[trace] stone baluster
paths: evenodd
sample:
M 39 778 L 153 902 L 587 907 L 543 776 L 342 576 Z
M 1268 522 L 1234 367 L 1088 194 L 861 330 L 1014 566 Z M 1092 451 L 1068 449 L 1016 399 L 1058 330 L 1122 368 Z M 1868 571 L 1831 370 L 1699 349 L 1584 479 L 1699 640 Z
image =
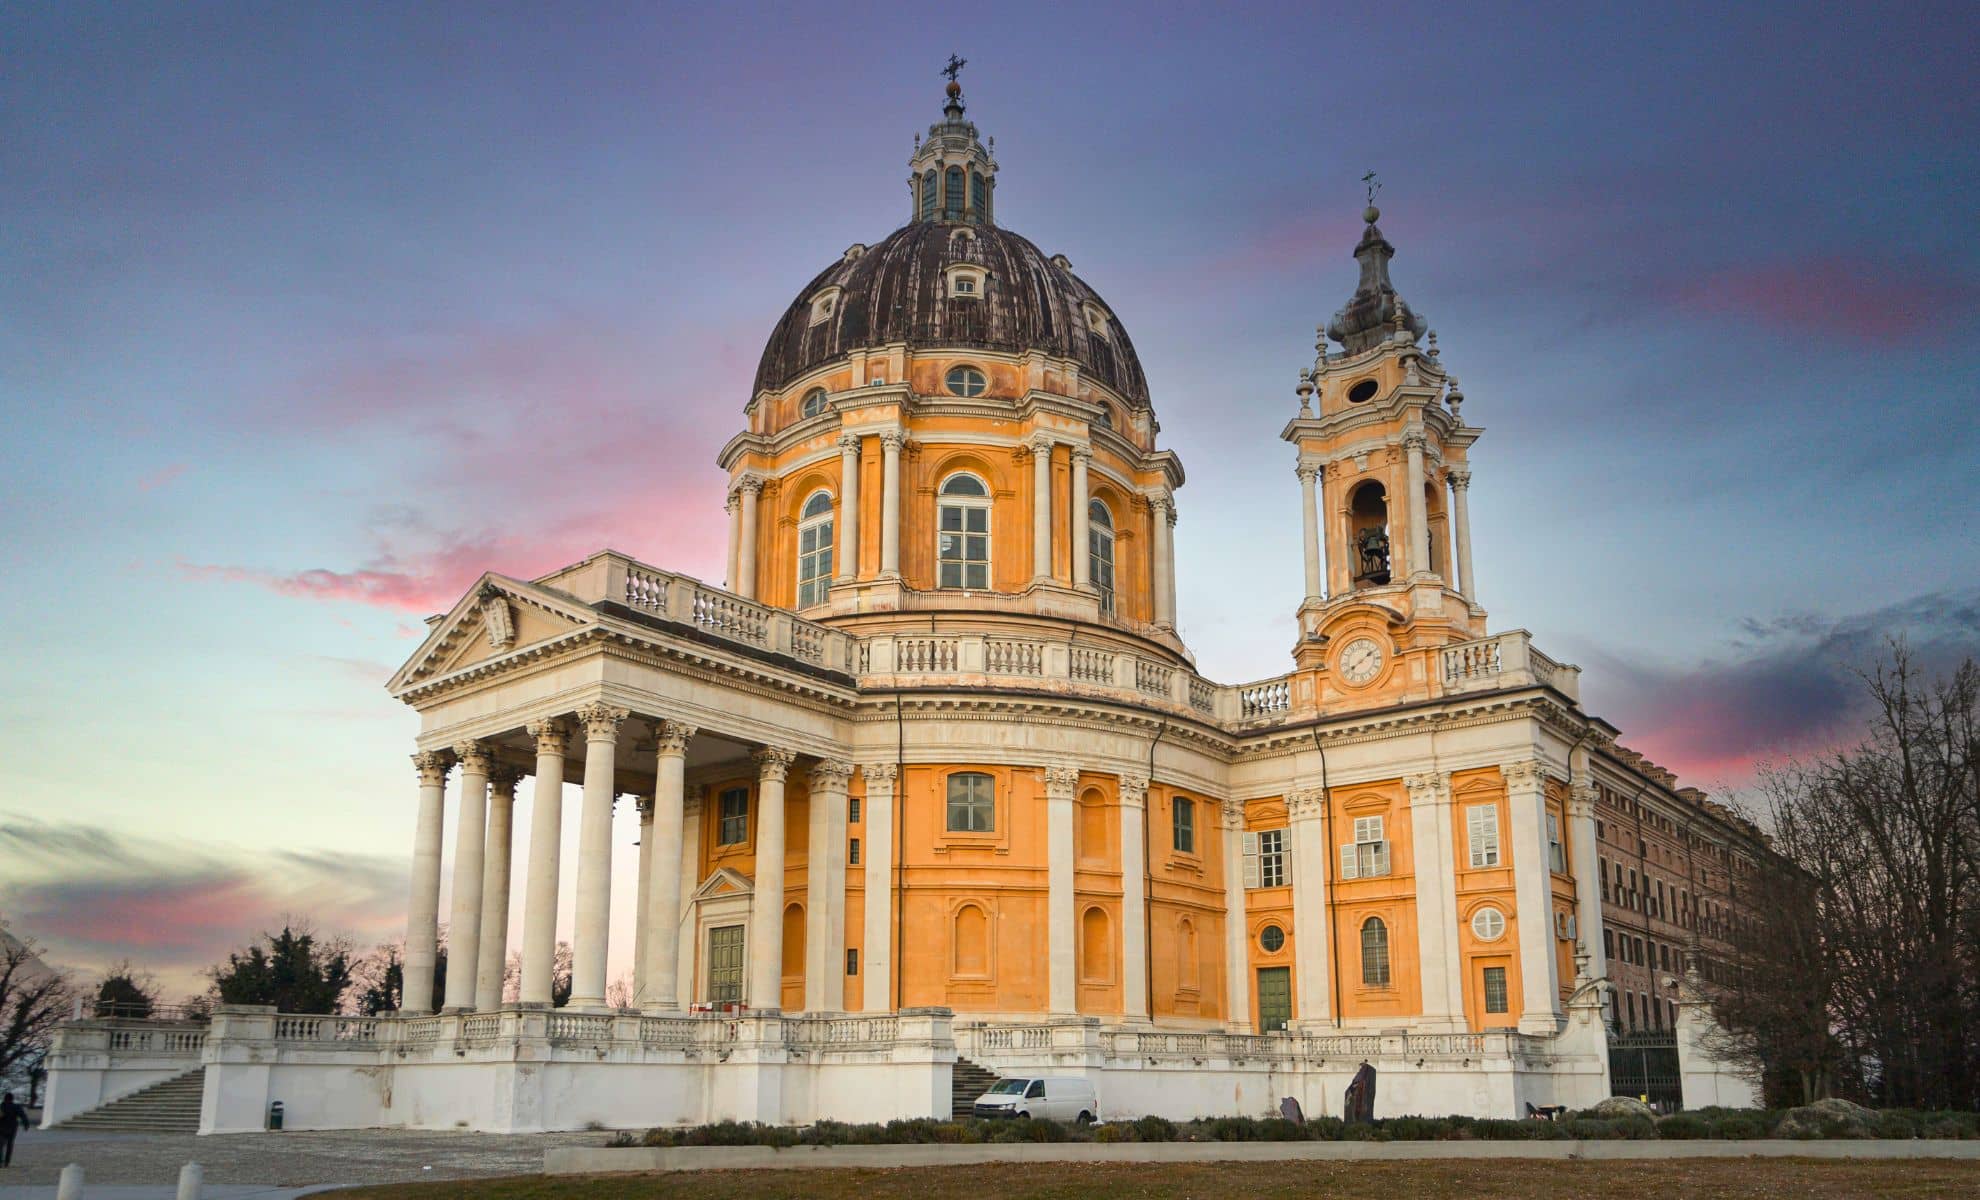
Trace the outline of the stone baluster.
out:
M 552 1001 L 561 851 L 562 798 L 569 733 L 564 721 L 554 719 L 530 723 L 526 728 L 537 744 L 527 876 L 519 999 L 524 1003 L 548 1006 Z
M 570 1008 L 605 1008 L 606 975 L 609 950 L 613 807 L 616 799 L 616 753 L 619 727 L 629 714 L 627 710 L 595 701 L 578 708 L 576 715 L 585 728 L 586 743 L 575 896 L 576 914 Z
M 759 771 L 755 860 L 749 939 L 749 1006 L 761 1010 L 780 1010 L 782 1006 L 782 927 L 785 892 L 785 784 L 788 768 L 795 758 L 794 751 L 766 746 L 753 755 Z
M 419 782 L 419 804 L 416 821 L 401 1004 L 402 1012 L 424 1013 L 433 1011 L 435 964 L 437 956 L 439 898 L 444 827 L 444 785 L 452 763 L 444 752 L 422 752 L 412 755 Z

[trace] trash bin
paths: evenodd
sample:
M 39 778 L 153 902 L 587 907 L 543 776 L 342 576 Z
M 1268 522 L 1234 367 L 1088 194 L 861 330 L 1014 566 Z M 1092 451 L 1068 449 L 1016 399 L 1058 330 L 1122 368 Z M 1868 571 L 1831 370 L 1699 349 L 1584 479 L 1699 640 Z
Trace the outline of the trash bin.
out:
M 270 1103 L 267 1122 L 267 1128 L 272 1131 L 282 1130 L 284 1126 L 284 1103 L 278 1100 Z

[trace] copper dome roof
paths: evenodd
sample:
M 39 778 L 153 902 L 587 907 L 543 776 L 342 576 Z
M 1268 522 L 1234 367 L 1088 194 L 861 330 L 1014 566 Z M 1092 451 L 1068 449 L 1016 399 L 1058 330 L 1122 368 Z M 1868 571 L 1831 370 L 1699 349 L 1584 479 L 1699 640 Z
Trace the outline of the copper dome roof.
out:
M 762 355 L 753 391 L 780 390 L 805 373 L 857 349 L 904 342 L 917 349 L 948 348 L 1021 352 L 1034 349 L 1078 361 L 1085 375 L 1106 385 L 1135 406 L 1148 405 L 1146 380 L 1127 333 L 1097 294 L 1073 273 L 1063 257 L 1048 258 L 1029 240 L 988 223 L 915 221 L 868 249 L 856 247 L 809 283 L 778 322 Z M 978 265 L 985 275 L 981 295 L 961 299 L 947 296 L 947 267 L 960 264 Z M 841 290 L 830 315 L 814 323 L 813 299 L 834 286 Z M 1100 321 L 1097 331 L 1087 328 L 1089 312 Z

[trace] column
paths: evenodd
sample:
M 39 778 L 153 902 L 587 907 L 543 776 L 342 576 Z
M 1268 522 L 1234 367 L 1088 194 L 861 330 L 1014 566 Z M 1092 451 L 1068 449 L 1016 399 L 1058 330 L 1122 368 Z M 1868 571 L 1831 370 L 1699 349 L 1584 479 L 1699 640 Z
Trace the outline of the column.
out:
M 1173 629 L 1175 625 L 1172 530 L 1174 519 L 1174 502 L 1165 493 L 1149 497 L 1153 543 L 1151 555 L 1151 590 L 1154 607 L 1154 623 L 1161 628 Z
M 1592 783 L 1573 786 L 1568 806 L 1568 835 L 1572 849 L 1576 896 L 1576 916 L 1578 952 L 1587 956 L 1587 971 L 1590 980 L 1606 977 L 1606 963 L 1601 932 L 1600 873 L 1595 816 L 1598 791 Z
M 479 945 L 476 959 L 474 1005 L 478 1010 L 491 1011 L 501 1007 L 506 970 L 507 940 L 510 910 L 513 845 L 513 812 L 519 773 L 513 767 L 498 765 L 491 769 L 486 861 L 483 879 Z
M 1249 957 L 1249 933 L 1246 894 L 1243 884 L 1243 858 L 1244 806 L 1240 801 L 1228 800 L 1221 804 L 1226 946 L 1226 1024 L 1233 1032 L 1251 1032 L 1253 1006 Z
M 560 719 L 530 723 L 525 729 L 537 742 L 525 907 L 519 999 L 522 1003 L 551 1005 L 552 999 L 561 849 L 562 801 L 568 729 Z
M 1453 975 L 1458 969 L 1454 863 L 1444 849 L 1449 843 L 1447 832 L 1451 818 L 1449 773 L 1435 772 L 1408 776 L 1404 780 L 1410 804 L 1412 869 L 1415 878 L 1421 1011 L 1426 1024 L 1446 1025 L 1463 1020 L 1462 1007 L 1453 1008 Z
M 1471 477 L 1468 469 L 1453 469 L 1448 474 L 1448 480 L 1453 496 L 1453 510 L 1456 540 L 1456 553 L 1460 592 L 1470 603 L 1476 603 L 1473 579 L 1468 514 L 1468 487 Z
M 845 888 L 848 786 L 854 764 L 830 759 L 813 765 L 809 777 L 809 830 L 807 862 L 805 1009 L 811 1012 L 845 1012 Z
M 898 768 L 896 763 L 864 763 L 860 769 L 865 782 L 863 863 L 865 871 L 863 959 L 861 970 L 864 978 L 862 1012 L 884 1012 L 893 1009 L 893 926 L 894 882 L 891 876 L 893 852 L 894 793 Z
M 1074 805 L 1079 770 L 1071 767 L 1049 767 L 1045 769 L 1046 799 L 1047 859 L 1048 1010 L 1054 1014 L 1071 1014 L 1077 1011 L 1076 974 L 1076 926 L 1074 908 Z
M 706 787 L 698 786 L 684 791 L 682 834 L 679 875 L 679 926 L 685 926 L 685 932 L 678 938 L 675 997 L 679 1008 L 688 1009 L 695 1001 L 695 959 L 699 936 L 698 925 L 690 919 L 694 911 L 694 896 L 700 885 L 702 814 Z
M 736 593 L 748 599 L 756 599 L 758 524 L 758 504 L 764 481 L 753 477 L 744 479 L 738 484 L 741 505 L 740 520 L 741 529 Z
M 856 434 L 845 434 L 838 439 L 841 456 L 841 482 L 837 532 L 838 536 L 835 564 L 835 577 L 838 582 L 851 582 L 858 577 L 859 543 L 859 498 L 861 437 Z
M 1305 604 L 1315 604 L 1322 598 L 1323 592 L 1319 518 L 1316 506 L 1316 480 L 1322 469 L 1316 465 L 1301 463 L 1296 469 L 1302 492 L 1302 521 L 1304 542 Z
M 570 1008 L 604 1008 L 609 937 L 613 808 L 616 797 L 615 777 L 618 728 L 629 712 L 598 701 L 581 706 L 575 713 L 585 729 L 586 743 L 575 896 L 576 914 Z
M 1088 470 L 1092 452 L 1088 446 L 1074 445 L 1072 449 L 1072 494 L 1070 504 L 1072 511 L 1071 557 L 1073 586 L 1083 589 L 1090 588 L 1088 482 Z
M 1034 475 L 1032 498 L 1033 528 L 1033 578 L 1038 581 L 1051 577 L 1053 571 L 1051 538 L 1052 524 L 1051 461 L 1052 440 L 1040 437 L 1027 444 L 1031 454 Z
M 1295 1012 L 1301 1025 L 1311 1025 L 1331 1019 L 1330 943 L 1326 905 L 1326 874 L 1329 869 L 1331 847 L 1327 846 L 1323 819 L 1327 793 L 1320 788 L 1295 791 L 1287 796 L 1295 938 Z
M 1541 762 L 1531 759 L 1502 765 L 1511 817 L 1510 844 L 1515 881 L 1515 901 L 1523 1001 L 1518 1027 L 1525 1034 L 1552 1034 L 1558 1029 L 1559 999 L 1551 898 L 1551 875 L 1545 835 L 1545 773 Z
M 1419 430 L 1412 430 L 1404 435 L 1403 442 L 1407 456 L 1407 504 L 1409 544 L 1405 561 L 1407 579 L 1427 572 L 1430 568 L 1426 506 L 1424 454 L 1426 443 L 1425 435 Z
M 633 989 L 635 1006 L 644 1007 L 646 1003 L 646 972 L 649 924 L 647 919 L 652 871 L 652 832 L 654 797 L 647 795 L 634 795 L 634 801 L 638 816 L 638 858 L 636 871 L 635 928 L 635 945 L 633 961 Z
M 729 518 L 729 539 L 725 587 L 732 592 L 738 592 L 740 585 L 739 573 L 740 569 L 742 526 L 740 514 L 741 508 L 739 494 L 732 490 L 725 501 L 725 510 Z
M 898 578 L 900 573 L 899 552 L 901 505 L 901 473 L 900 458 L 905 439 L 904 433 L 893 431 L 882 434 L 883 466 L 881 573 L 883 577 Z
M 751 926 L 748 936 L 749 972 L 747 1003 L 756 1010 L 781 1010 L 782 926 L 785 890 L 785 823 L 784 798 L 786 773 L 795 756 L 791 750 L 767 747 L 754 753 L 759 772 Z
M 452 748 L 462 771 L 457 820 L 451 912 L 448 938 L 450 965 L 444 990 L 446 1009 L 465 1010 L 474 1007 L 478 967 L 479 935 L 486 836 L 488 775 L 493 760 L 487 748 L 475 741 L 463 741 Z
M 678 972 L 679 968 L 685 814 L 684 768 L 686 747 L 696 731 L 694 726 L 668 721 L 655 723 L 657 763 L 651 825 L 643 841 L 652 843 L 651 872 L 643 908 L 646 942 L 636 968 L 644 986 L 642 1007 L 648 1011 L 668 1011 L 680 1008 Z
M 419 805 L 416 820 L 407 934 L 402 973 L 401 1011 L 412 1014 L 434 1011 L 434 985 L 444 812 L 444 783 L 451 764 L 444 752 L 419 752 L 412 756 L 419 780 Z
M 1147 907 L 1146 903 L 1145 828 L 1148 778 L 1138 775 L 1119 776 L 1122 883 L 1122 942 L 1123 1020 L 1130 1021 L 1149 1021 Z

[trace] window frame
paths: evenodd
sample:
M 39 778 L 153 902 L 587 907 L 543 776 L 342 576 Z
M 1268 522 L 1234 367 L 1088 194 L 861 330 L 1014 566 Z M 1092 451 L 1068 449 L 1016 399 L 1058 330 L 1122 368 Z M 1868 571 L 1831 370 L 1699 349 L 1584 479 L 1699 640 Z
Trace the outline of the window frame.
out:
M 1471 869 L 1495 869 L 1503 866 L 1503 845 L 1500 827 L 1498 804 L 1494 801 L 1466 805 L 1467 859 Z M 1474 823 L 1481 814 L 1488 817 L 1489 828 L 1483 831 L 1484 843 L 1480 843 L 1480 831 Z
M 1104 501 L 1096 497 L 1088 500 L 1088 534 L 1089 582 L 1098 590 L 1100 611 L 1111 616 L 1116 613 L 1117 528 L 1110 509 Z
M 1370 914 L 1361 922 L 1360 933 L 1361 986 L 1365 988 L 1387 989 L 1393 986 L 1393 977 L 1388 926 L 1379 914 Z M 1377 939 L 1371 943 L 1371 929 Z
M 974 472 L 963 470 L 946 475 L 936 489 L 935 556 L 936 587 L 941 590 L 990 590 L 993 577 L 993 540 L 994 496 L 987 480 Z M 959 479 L 969 479 L 981 489 L 980 494 L 952 493 L 948 490 Z M 952 556 L 944 553 L 944 538 L 955 538 L 959 552 Z M 971 539 L 981 539 L 981 559 L 970 557 Z M 947 529 L 947 513 L 952 508 L 958 513 L 955 530 Z M 981 512 L 981 530 L 969 528 L 971 514 Z M 945 581 L 945 567 L 955 566 L 955 584 Z M 972 566 L 981 568 L 980 582 L 972 582 Z
M 1509 969 L 1501 964 L 1482 967 L 1481 978 L 1481 1007 L 1485 1015 L 1510 1015 L 1510 1000 Z M 1494 980 L 1495 972 L 1498 995 L 1496 1008 L 1493 1003 Z
M 1567 863 L 1565 846 L 1562 840 L 1560 817 L 1550 809 L 1545 815 L 1545 820 L 1550 870 L 1554 873 L 1563 875 L 1567 874 Z
M 944 779 L 945 811 L 944 833 L 950 835 L 994 835 L 997 829 L 996 796 L 996 780 L 994 775 L 981 771 L 955 771 L 947 774 Z M 962 799 L 967 815 L 965 825 L 959 828 L 956 824 L 958 798 L 956 792 L 957 782 L 970 781 L 971 789 L 978 779 L 982 782 L 986 796 L 965 795 Z M 974 826 L 976 817 L 980 812 L 985 822 L 981 827 Z
M 1496 943 L 1504 937 L 1507 929 L 1507 921 L 1504 911 L 1497 906 L 1489 903 L 1480 906 L 1472 914 L 1466 925 L 1474 938 L 1483 943 Z M 1497 923 L 1496 931 L 1488 935 L 1479 928 L 1479 921 L 1489 914 Z
M 723 848 L 748 845 L 750 838 L 750 817 L 751 797 L 750 788 L 744 784 L 721 789 L 717 794 L 716 811 L 716 847 Z M 737 822 L 738 835 L 733 838 L 728 837 L 728 830 L 731 822 Z M 731 799 L 740 799 L 739 811 L 732 813 L 728 810 Z
M 824 414 L 829 398 L 826 389 L 822 387 L 814 387 L 805 392 L 800 401 L 799 420 L 805 420 Z
M 971 399 L 980 397 L 987 392 L 989 380 L 987 372 L 972 364 L 961 363 L 951 366 L 944 374 L 944 389 L 952 396 Z M 962 376 L 964 382 L 960 385 L 956 382 L 959 373 L 969 373 Z
M 1391 848 L 1386 836 L 1386 813 L 1353 817 L 1352 834 L 1353 840 L 1340 845 L 1340 867 L 1342 880 L 1383 877 L 1392 874 Z M 1375 836 L 1365 837 L 1364 832 L 1372 832 Z
M 1285 839 L 1286 828 L 1277 828 L 1243 832 L 1241 846 L 1243 861 L 1243 888 L 1248 889 L 1286 886 L 1288 852 Z M 1267 848 L 1268 837 L 1271 849 Z
M 1195 800 L 1186 796 L 1172 796 L 1170 802 L 1172 833 L 1172 848 L 1175 853 L 1193 856 L 1197 853 L 1195 846 Z
M 826 602 L 834 575 L 835 559 L 836 514 L 835 497 L 827 490 L 822 488 L 814 491 L 800 507 L 796 538 L 797 554 L 795 608 L 802 610 Z M 807 536 L 816 537 L 813 546 L 807 551 L 805 544 Z M 821 499 L 826 503 L 822 510 L 814 512 L 814 507 Z

